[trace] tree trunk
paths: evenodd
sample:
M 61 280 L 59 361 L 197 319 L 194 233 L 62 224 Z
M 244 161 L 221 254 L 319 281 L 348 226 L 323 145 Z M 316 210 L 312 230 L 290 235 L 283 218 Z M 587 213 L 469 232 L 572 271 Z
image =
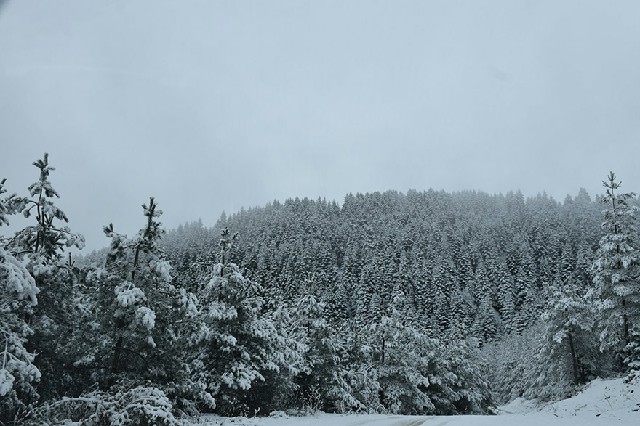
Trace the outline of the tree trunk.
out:
M 571 332 L 568 332 L 568 342 L 570 350 L 572 363 L 573 376 L 574 380 L 574 384 L 578 385 L 580 380 L 579 373 L 577 356 L 576 355 L 575 346 L 573 340 L 573 336 Z
M 116 380 L 116 376 L 120 373 L 121 363 L 121 357 L 123 346 L 123 339 L 121 335 L 116 342 L 114 346 L 111 367 L 111 371 L 108 378 L 108 385 L 109 387 L 114 385 Z
M 623 322 L 623 337 L 624 345 L 625 349 L 626 347 L 630 342 L 629 331 L 629 322 L 626 307 L 626 301 L 624 297 L 622 300 Z

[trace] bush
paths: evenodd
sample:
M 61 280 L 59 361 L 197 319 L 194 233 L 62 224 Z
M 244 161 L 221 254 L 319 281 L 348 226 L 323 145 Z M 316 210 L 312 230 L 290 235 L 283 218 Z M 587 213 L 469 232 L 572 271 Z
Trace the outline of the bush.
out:
M 98 390 L 84 394 L 77 398 L 66 398 L 44 405 L 37 410 L 32 424 L 80 424 L 90 426 L 116 426 L 135 425 L 139 426 L 158 425 L 172 426 L 183 424 L 172 415 L 173 407 L 171 402 L 162 390 L 152 387 L 138 386 L 127 390 L 125 386 L 115 386 L 107 392 Z

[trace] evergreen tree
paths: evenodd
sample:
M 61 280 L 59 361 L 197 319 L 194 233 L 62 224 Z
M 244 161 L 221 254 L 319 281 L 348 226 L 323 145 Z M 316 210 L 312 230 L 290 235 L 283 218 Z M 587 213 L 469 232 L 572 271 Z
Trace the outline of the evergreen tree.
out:
M 300 395 L 299 404 L 303 407 L 314 410 L 321 409 L 326 412 L 339 411 L 340 400 L 336 400 L 333 394 L 340 385 L 336 380 L 335 371 L 340 368 L 338 355 L 339 345 L 335 333 L 331 329 L 325 317 L 325 304 L 319 301 L 311 294 L 305 294 L 300 298 L 295 307 L 293 318 L 296 329 L 297 341 L 303 344 L 304 366 L 296 379 L 298 389 L 296 393 Z
M 551 371 L 547 374 L 560 389 L 569 389 L 582 384 L 596 376 L 606 374 L 606 364 L 602 360 L 595 337 L 595 311 L 586 297 L 588 289 L 584 282 L 580 282 L 572 275 L 563 283 L 556 281 L 552 287 L 553 293 L 549 298 L 547 310 L 543 316 L 545 323 L 545 338 L 542 342 L 542 356 L 548 357 L 547 364 Z
M 434 405 L 435 413 L 442 415 L 449 414 L 485 414 L 490 413 L 493 400 L 487 381 L 488 369 L 487 364 L 479 350 L 479 343 L 476 338 L 452 340 L 439 344 L 429 366 L 429 385 L 427 393 Z
M 24 419 L 30 410 L 30 406 L 37 398 L 35 387 L 41 376 L 40 372 L 33 362 L 36 355 L 27 349 L 27 340 L 33 331 L 25 319 L 31 315 L 37 303 L 38 288 L 35 281 L 22 262 L 4 249 L 4 238 L 0 237 L 0 350 L 2 354 L 0 362 L 0 423 L 5 424 L 18 423 Z M 21 209 L 15 194 L 0 200 L 0 226 L 9 222 L 7 217 Z M 0 181 L 0 195 L 5 194 L 4 179 Z
M 618 192 L 622 182 L 617 181 L 614 173 L 610 172 L 603 184 L 607 191 L 601 201 L 608 207 L 604 212 L 604 221 L 602 225 L 604 233 L 601 239 L 592 270 L 595 287 L 593 293 L 598 300 L 600 309 L 601 343 L 603 349 L 612 349 L 626 370 L 637 371 L 640 367 L 637 348 L 640 342 L 640 243 L 637 226 L 636 209 L 631 203 L 635 194 Z
M 36 161 L 32 164 L 39 169 L 39 179 L 28 187 L 31 198 L 21 198 L 22 214 L 27 218 L 34 216 L 37 224 L 28 226 L 16 234 L 10 243 L 10 247 L 14 253 L 20 256 L 25 253 L 35 254 L 43 259 L 33 259 L 32 262 L 45 265 L 50 261 L 59 259 L 61 253 L 65 247 L 75 246 L 81 249 L 84 245 L 84 239 L 81 235 L 72 233 L 68 226 L 60 226 L 58 222 L 68 223 L 69 220 L 64 212 L 54 204 L 53 199 L 59 198 L 59 194 L 53 187 L 49 179 L 49 174 L 56 169 L 49 165 L 48 155 L 46 152 L 43 158 Z
M 388 412 L 394 413 L 417 414 L 432 413 L 435 409 L 427 390 L 430 384 L 428 376 L 428 366 L 434 353 L 436 342 L 403 322 L 402 314 L 394 307 L 403 303 L 399 295 L 393 302 L 389 314 L 382 317 L 379 323 L 373 325 L 370 332 L 371 338 L 373 360 L 375 364 L 379 386 L 379 394 L 380 402 Z
M 271 318 L 264 314 L 265 302 L 262 296 L 262 287 L 256 282 L 245 277 L 238 266 L 228 260 L 228 254 L 235 237 L 230 237 L 228 229 L 224 229 L 220 243 L 220 261 L 214 265 L 210 278 L 200 296 L 201 304 L 199 318 L 201 325 L 196 338 L 201 349 L 193 364 L 201 383 L 206 383 L 208 392 L 216 398 L 216 411 L 229 414 L 253 413 L 257 410 L 267 409 L 271 401 L 265 399 L 269 392 L 259 386 L 272 371 L 286 377 L 287 368 L 294 374 L 300 368 L 295 351 L 287 351 L 287 345 L 295 343 L 283 338 L 282 333 Z
M 39 291 L 38 304 L 29 315 L 29 323 L 34 332 L 27 344 L 28 350 L 39 354 L 35 362 L 43 377 L 38 390 L 42 398 L 47 399 L 67 393 L 73 381 L 72 368 L 68 363 L 69 338 L 75 325 L 73 301 L 73 285 L 77 278 L 70 255 L 65 260 L 65 249 L 71 247 L 83 248 L 85 239 L 80 235 L 73 233 L 67 225 L 69 220 L 66 215 L 53 201 L 60 196 L 49 180 L 51 172 L 55 170 L 49 163 L 48 153 L 43 156 L 32 164 L 39 170 L 39 179 L 28 187 L 29 197 L 13 197 L 9 200 L 14 209 L 19 209 L 25 218 L 35 218 L 35 224 L 31 224 L 22 229 L 6 242 L 5 249 L 23 263 L 35 281 Z
M 93 305 L 96 312 L 85 331 L 87 338 L 93 339 L 88 351 L 75 363 L 92 371 L 92 378 L 109 397 L 137 386 L 156 386 L 172 403 L 171 409 L 194 413 L 199 405 L 212 401 L 202 385 L 192 378 L 184 358 L 188 358 L 189 338 L 195 327 L 197 301 L 192 293 L 173 285 L 171 266 L 158 246 L 158 242 L 164 232 L 157 218 L 162 214 L 152 196 L 148 205 L 143 204 L 143 212 L 146 219 L 145 225 L 133 239 L 114 231 L 113 224 L 104 228 L 105 233 L 111 240 L 111 248 L 103 268 L 99 267 L 88 274 L 88 293 L 93 299 Z
M 152 197 L 149 205 L 142 205 L 147 222 L 135 238 L 129 240 L 126 236 L 116 233 L 112 224 L 104 228 L 105 235 L 111 239 L 111 250 L 107 257 L 105 267 L 107 274 L 97 279 L 99 287 L 103 293 L 99 302 L 104 330 L 110 330 L 108 349 L 107 385 L 112 385 L 119 380 L 129 377 L 135 379 L 145 368 L 157 345 L 155 341 L 157 310 L 166 308 L 168 298 L 175 290 L 171 284 L 170 265 L 163 260 L 156 244 L 163 232 L 156 218 L 162 214 L 155 201 Z

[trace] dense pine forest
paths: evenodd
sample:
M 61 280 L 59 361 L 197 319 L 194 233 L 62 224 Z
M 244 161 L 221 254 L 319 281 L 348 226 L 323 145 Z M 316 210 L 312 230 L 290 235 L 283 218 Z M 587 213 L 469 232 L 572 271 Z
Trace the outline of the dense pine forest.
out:
M 637 197 L 611 173 L 604 178 L 603 194 L 592 197 L 583 190 L 559 202 L 544 194 L 529 198 L 518 192 L 496 195 L 479 192 L 418 191 L 348 194 L 342 202 L 295 198 L 222 216 L 212 229 L 197 221 L 164 231 L 158 201 L 151 197 L 143 206 L 138 235 L 120 235 L 117 223 L 103 227 L 110 247 L 81 256 L 69 255 L 68 248 L 84 246 L 83 237 L 72 232 L 73 220 L 57 207 L 51 164 L 46 154 L 34 163 L 35 181 L 24 195 L 10 194 L 6 180 L 0 184 L 0 225 L 7 225 L 14 215 L 23 215 L 32 223 L 13 235 L 0 234 L 0 424 L 53 424 L 71 420 L 97 425 L 179 424 L 184 417 L 210 412 L 226 415 L 266 415 L 275 410 L 423 414 L 492 414 L 495 406 L 518 397 L 542 400 L 563 399 L 595 377 L 625 376 L 636 381 L 640 375 L 640 236 L 636 223 Z

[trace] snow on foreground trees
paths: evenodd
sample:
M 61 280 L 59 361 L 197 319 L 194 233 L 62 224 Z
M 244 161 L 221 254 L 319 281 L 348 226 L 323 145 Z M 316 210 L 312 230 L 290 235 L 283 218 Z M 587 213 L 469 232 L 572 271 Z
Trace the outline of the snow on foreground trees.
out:
M 601 240 L 593 270 L 595 287 L 591 290 L 598 302 L 600 314 L 601 331 L 600 338 L 603 349 L 612 349 L 617 354 L 618 360 L 631 374 L 640 376 L 640 236 L 637 224 L 637 207 L 632 205 L 635 193 L 618 193 L 621 183 L 616 181 L 616 176 L 612 171 L 604 183 L 607 192 L 602 201 L 607 205 L 603 226 L 605 233 Z
M 83 246 L 83 239 L 69 230 L 67 216 L 53 202 L 59 196 L 50 182 L 51 168 L 47 154 L 35 163 L 40 179 L 28 188 L 29 196 L 0 198 L 0 226 L 17 212 L 36 221 L 10 237 L 0 237 L 0 420 L 1 424 L 178 425 L 205 412 L 225 416 L 265 416 L 277 412 L 387 414 L 420 416 L 495 413 L 495 405 L 521 397 L 545 402 L 565 398 L 596 377 L 626 376 L 630 384 L 638 381 L 638 231 L 634 226 L 636 197 L 618 194 L 614 175 L 606 183 L 604 236 L 597 229 L 599 211 L 584 191 L 561 206 L 545 196 L 525 201 L 521 194 L 493 197 L 472 193 L 392 193 L 348 196 L 343 207 L 323 201 L 288 201 L 222 218 L 212 230 L 196 222 L 167 234 L 159 221 L 162 212 L 153 196 L 142 206 L 143 226 L 133 238 L 118 233 L 112 224 L 103 228 L 111 247 L 86 257 L 73 259 L 65 248 Z
M 34 355 L 24 347 L 32 331 L 25 319 L 32 311 L 37 302 L 38 289 L 35 281 L 24 264 L 0 246 L 0 313 L 2 320 L 0 324 L 0 335 L 2 346 L 2 355 L 0 367 L 0 408 L 1 412 L 17 411 L 24 408 L 23 400 L 32 397 L 35 393 L 33 386 L 40 378 L 40 371 L 33 365 Z M 19 210 L 20 204 L 15 195 L 4 199 L 0 199 L 0 225 L 8 223 L 7 215 L 12 214 Z M 0 185 L 0 195 L 7 192 L 3 187 L 5 180 L 1 180 Z
M 2 317 L 0 324 L 0 335 L 2 346 L 2 353 L 0 361 L 0 409 L 4 412 L 15 412 L 25 409 L 24 399 L 32 398 L 35 394 L 34 385 L 40 378 L 40 372 L 33 363 L 36 354 L 28 351 L 25 345 L 32 331 L 25 319 L 26 316 L 32 313 L 32 309 L 37 303 L 36 299 L 37 289 L 35 281 L 28 272 L 23 264 L 10 254 L 0 247 L 0 279 L 2 283 L 0 290 L 0 313 Z

